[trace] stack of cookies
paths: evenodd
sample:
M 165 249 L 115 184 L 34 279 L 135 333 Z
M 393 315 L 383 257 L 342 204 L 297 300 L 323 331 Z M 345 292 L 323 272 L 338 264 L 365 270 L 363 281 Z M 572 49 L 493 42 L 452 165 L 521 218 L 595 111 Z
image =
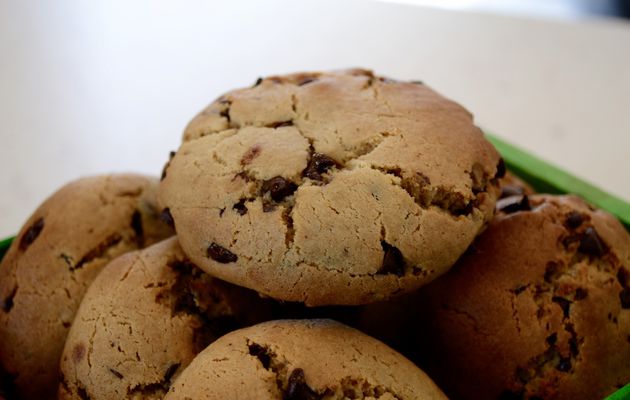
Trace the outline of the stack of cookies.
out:
M 171 154 L 160 179 L 130 174 L 89 177 L 68 184 L 48 199 L 25 224 L 0 265 L 0 398 L 21 399 L 447 399 L 588 399 L 601 397 L 630 381 L 630 241 L 630 236 L 614 218 L 571 196 L 534 195 L 528 186 L 507 174 L 500 156 L 473 122 L 472 114 L 419 82 L 401 82 L 376 76 L 366 69 L 269 77 L 219 97 L 187 125 L 180 148 Z

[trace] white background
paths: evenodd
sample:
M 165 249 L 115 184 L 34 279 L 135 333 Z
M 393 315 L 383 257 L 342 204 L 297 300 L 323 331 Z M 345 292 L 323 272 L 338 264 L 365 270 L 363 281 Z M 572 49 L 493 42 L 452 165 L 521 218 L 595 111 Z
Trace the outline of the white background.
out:
M 177 148 L 183 127 L 195 113 L 225 90 L 253 83 L 258 76 L 301 70 L 314 70 L 363 66 L 398 79 L 419 79 L 472 110 L 480 126 L 630 201 L 630 24 L 617 21 L 554 21 L 458 12 L 363 0 L 348 1 L 129 1 L 85 2 L 75 1 L 33 2 L 0 0 L 0 237 L 14 234 L 37 205 L 65 182 L 84 175 L 116 171 L 136 171 L 158 175 L 171 149 Z

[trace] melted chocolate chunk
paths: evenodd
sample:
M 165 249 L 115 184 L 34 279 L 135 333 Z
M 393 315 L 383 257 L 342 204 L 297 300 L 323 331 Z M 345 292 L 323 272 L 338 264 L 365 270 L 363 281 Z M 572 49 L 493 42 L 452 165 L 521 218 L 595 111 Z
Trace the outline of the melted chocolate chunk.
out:
M 618 271 L 617 275 L 617 279 L 619 283 L 623 288 L 627 288 L 630 282 L 630 272 L 622 266 Z
M 384 254 L 381 268 L 376 272 L 379 274 L 394 274 L 400 277 L 404 275 L 405 271 L 405 263 L 402 254 L 399 249 L 391 245 L 385 241 L 381 241 L 382 248 L 384 252 Z
M 506 167 L 503 158 L 500 158 L 500 159 L 497 165 L 497 170 L 495 176 L 495 178 L 502 178 L 505 176 L 506 172 Z
M 108 368 L 111 373 L 119 379 L 123 379 L 123 375 L 119 372 L 116 370 L 112 368 Z
M 501 193 L 499 198 L 501 199 L 513 196 L 517 196 L 522 195 L 524 194 L 524 190 L 523 187 L 516 185 L 505 185 L 501 187 Z
M 570 229 L 575 229 L 579 227 L 583 222 L 584 219 L 581 213 L 575 211 L 571 211 L 566 217 L 565 221 L 565 225 Z
M 531 209 L 530 203 L 527 195 L 521 195 L 519 196 L 515 196 L 509 197 L 502 199 L 497 202 L 496 207 L 498 210 L 508 214 L 521 211 L 530 211 Z
M 299 86 L 303 86 L 316 81 L 316 79 L 311 77 L 307 77 L 305 78 L 300 80 L 297 84 Z
M 171 213 L 169 208 L 164 208 L 161 213 L 159 217 L 161 221 L 174 228 L 174 221 Z
M 588 227 L 584 233 L 581 237 L 579 246 L 577 251 L 596 257 L 601 257 L 605 252 L 605 248 L 599 236 L 594 228 Z
M 583 288 L 577 288 L 574 296 L 575 300 L 581 300 L 585 299 L 588 295 L 588 293 L 587 289 Z
M 3 300 L 0 306 L 2 306 L 0 308 L 5 312 L 9 312 L 12 308 L 14 304 L 13 300 L 17 292 L 17 286 L 15 286 L 9 294 L 9 296 Z
M 23 235 L 20 241 L 19 245 L 19 249 L 23 251 L 27 249 L 37 238 L 43 229 L 44 227 L 44 219 L 40 217 L 40 218 L 35 221 L 26 231 Z
M 557 341 L 557 333 L 554 332 L 554 333 L 549 336 L 546 338 L 546 342 L 551 346 L 553 346 Z
M 306 168 L 303 172 L 303 176 L 307 177 L 313 180 L 321 180 L 322 178 L 321 174 L 326 172 L 333 167 L 338 166 L 338 164 L 335 160 L 328 156 L 324 154 L 320 153 L 313 153 L 309 162 Z
M 265 369 L 269 369 L 271 364 L 271 356 L 266 348 L 256 343 L 253 343 L 248 346 L 249 354 L 256 357 L 260 361 L 262 365 Z
M 235 254 L 231 252 L 227 249 L 221 246 L 214 242 L 207 248 L 207 256 L 220 263 L 229 263 L 236 262 L 238 258 Z
M 571 369 L 571 362 L 570 358 L 561 358 L 557 366 L 556 367 L 557 370 L 561 372 L 569 372 Z
M 254 87 L 255 87 L 261 84 L 263 80 L 263 78 L 262 77 L 258 77 L 253 86 Z
M 555 278 L 557 278 L 561 271 L 561 269 L 560 264 L 554 261 L 549 261 L 546 265 L 545 273 L 544 275 L 544 279 L 547 283 L 551 283 Z
M 321 399 L 321 397 L 318 393 L 313 390 L 306 384 L 305 379 L 304 371 L 300 368 L 295 368 L 291 373 L 288 380 L 288 384 L 286 392 L 282 400 L 312 400 Z
M 564 319 L 569 317 L 571 302 L 571 301 L 559 296 L 552 296 L 552 301 L 560 306 L 563 312 Z
M 266 125 L 266 127 L 272 128 L 276 128 L 289 126 L 293 126 L 293 121 L 291 120 L 286 120 L 288 121 L 283 121 L 273 122 L 269 124 Z
M 236 210 L 239 215 L 245 215 L 248 211 L 247 206 L 246 208 L 245 202 L 248 200 L 246 199 L 240 199 L 238 203 L 234 204 L 233 209 Z
M 272 199 L 277 202 L 282 201 L 286 197 L 294 193 L 297 187 L 293 182 L 289 181 L 282 177 L 277 176 L 269 180 L 263 182 L 262 187 L 262 192 L 264 193 L 269 192 Z
M 630 289 L 626 288 L 621 291 L 619 295 L 622 308 L 626 309 L 630 308 Z

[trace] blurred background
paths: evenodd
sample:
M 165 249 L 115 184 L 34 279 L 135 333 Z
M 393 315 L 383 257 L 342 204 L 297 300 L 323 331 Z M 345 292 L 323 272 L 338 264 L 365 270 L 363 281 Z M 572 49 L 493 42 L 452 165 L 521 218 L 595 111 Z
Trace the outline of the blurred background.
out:
M 388 0 L 388 1 L 463 11 L 470 10 L 501 14 L 548 18 L 585 18 L 596 16 L 630 18 L 630 3 L 626 0 Z
M 177 1 L 98 1 L 60 0 L 52 2 L 0 0 L 0 187 L 0 237 L 14 234 L 39 203 L 63 184 L 80 176 L 129 170 L 158 176 L 171 150 L 177 149 L 184 126 L 201 108 L 227 90 L 252 84 L 260 76 L 304 70 L 325 70 L 360 66 L 397 79 L 420 80 L 470 109 L 479 126 L 629 201 L 627 173 L 630 168 L 630 27 L 626 1 L 511 0 L 409 0 L 387 1 L 361 0 Z

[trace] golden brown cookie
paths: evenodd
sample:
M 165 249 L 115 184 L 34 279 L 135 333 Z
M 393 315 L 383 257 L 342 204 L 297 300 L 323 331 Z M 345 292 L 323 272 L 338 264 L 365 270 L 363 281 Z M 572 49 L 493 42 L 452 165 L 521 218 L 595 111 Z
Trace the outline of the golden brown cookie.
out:
M 175 381 L 164 400 L 193 399 L 198 400 L 239 399 L 243 400 L 352 399 L 447 399 L 424 373 L 404 357 L 380 342 L 356 330 L 330 320 L 281 320 L 268 322 L 227 334 L 212 344 L 197 356 Z
M 576 197 L 566 196 L 534 195 L 529 198 L 515 197 L 498 206 L 502 211 L 450 272 L 420 291 L 423 295 L 416 303 L 421 309 L 415 344 L 425 353 L 418 358 L 425 368 L 452 398 L 463 399 L 601 399 L 630 381 L 630 236 L 618 221 L 608 214 L 592 208 Z
M 492 216 L 500 177 L 506 172 L 497 152 L 473 123 L 471 113 L 421 84 L 388 80 L 361 69 L 342 72 L 299 74 L 261 79 L 254 87 L 233 91 L 219 98 L 191 122 L 184 133 L 184 142 L 167 166 L 160 188 L 160 202 L 170 213 L 184 250 L 198 266 L 218 277 L 278 299 L 316 305 L 369 303 L 411 290 L 429 282 L 450 268 Z
M 68 336 L 61 361 L 62 382 L 59 388 L 59 399 L 161 399 L 169 388 L 171 381 L 190 363 L 194 356 L 223 334 L 270 318 L 270 303 L 260 298 L 257 293 L 210 277 L 187 260 L 175 237 L 140 251 L 125 254 L 106 266 L 87 291 Z
M 80 179 L 61 188 L 39 207 L 23 227 L 0 265 L 0 358 L 5 369 L 12 377 L 17 397 L 31 399 L 55 398 L 58 383 L 58 366 L 65 339 L 83 295 L 95 276 L 108 261 L 121 254 L 155 242 L 173 234 L 172 230 L 157 218 L 155 200 L 158 180 L 141 175 L 121 174 Z

